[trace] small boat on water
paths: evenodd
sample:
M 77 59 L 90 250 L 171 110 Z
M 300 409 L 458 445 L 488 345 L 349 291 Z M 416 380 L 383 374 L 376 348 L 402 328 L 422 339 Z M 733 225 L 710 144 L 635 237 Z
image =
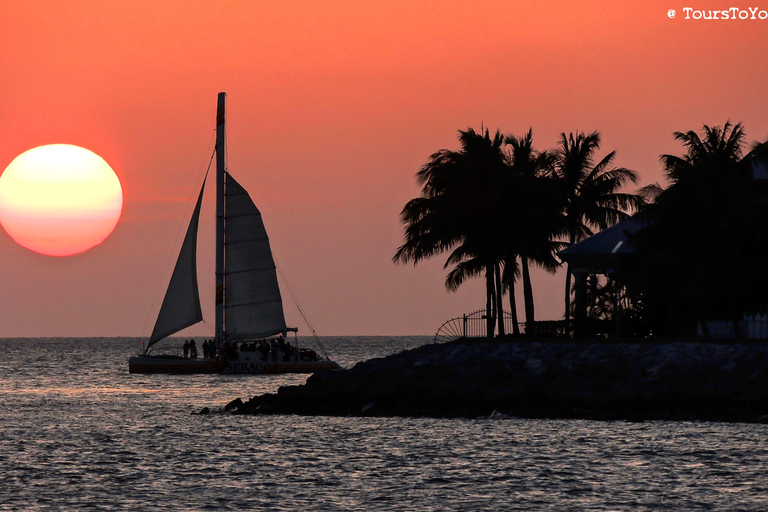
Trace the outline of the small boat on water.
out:
M 296 333 L 297 329 L 286 326 L 276 268 L 261 214 L 244 188 L 238 184 L 225 167 L 225 93 L 219 93 L 217 109 L 216 160 L 216 290 L 215 339 L 205 342 L 202 358 L 197 358 L 196 347 L 183 353 L 153 353 L 157 342 L 203 320 L 198 288 L 196 259 L 198 226 L 206 178 L 203 182 L 185 237 L 150 339 L 144 345 L 141 353 L 129 359 L 129 373 L 235 373 L 258 374 L 307 373 L 340 368 L 338 364 L 308 349 L 300 349 L 285 340 L 288 332 Z

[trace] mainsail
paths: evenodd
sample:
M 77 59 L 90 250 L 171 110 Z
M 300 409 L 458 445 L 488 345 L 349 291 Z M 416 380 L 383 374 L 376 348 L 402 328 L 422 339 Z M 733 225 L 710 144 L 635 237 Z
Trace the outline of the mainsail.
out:
M 216 250 L 217 254 L 216 313 L 216 336 L 219 342 L 260 338 L 296 330 L 286 327 L 276 270 L 265 228 L 259 211 L 244 188 L 225 170 L 225 154 L 224 93 L 220 93 L 217 114 L 216 169 L 217 219 Z M 203 319 L 199 297 L 196 262 L 197 236 L 201 206 L 205 185 L 204 181 L 175 267 L 152 334 L 145 350 L 158 341 Z
M 226 340 L 254 339 L 287 332 L 275 265 L 270 248 L 269 241 L 260 213 L 246 191 L 230 174 L 226 172 L 225 217 L 225 243 L 224 331 Z
M 145 350 L 158 341 L 182 329 L 201 321 L 203 317 L 199 298 L 196 259 L 197 237 L 200 213 L 205 185 L 204 181 L 177 261 L 153 331 Z

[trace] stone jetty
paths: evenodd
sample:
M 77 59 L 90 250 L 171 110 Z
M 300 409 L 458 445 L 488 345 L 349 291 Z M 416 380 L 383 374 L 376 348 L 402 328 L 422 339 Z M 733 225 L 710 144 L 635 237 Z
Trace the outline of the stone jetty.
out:
M 507 337 L 493 340 L 467 340 L 443 344 L 426 345 L 391 356 L 358 363 L 351 369 L 313 374 L 304 385 L 281 387 L 276 394 L 266 394 L 246 400 L 236 399 L 224 408 L 235 414 L 285 414 L 346 416 L 483 417 L 503 415 L 533 418 L 582 418 L 637 421 L 657 419 L 768 422 L 768 341 L 665 341 L 653 340 L 627 341 L 555 339 L 543 340 Z

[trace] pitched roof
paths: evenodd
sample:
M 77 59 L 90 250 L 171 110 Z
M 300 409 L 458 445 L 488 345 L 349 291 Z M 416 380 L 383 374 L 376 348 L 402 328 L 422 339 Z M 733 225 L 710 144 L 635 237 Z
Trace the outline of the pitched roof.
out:
M 627 218 L 613 226 L 599 232 L 557 253 L 560 258 L 569 263 L 576 260 L 594 259 L 603 261 L 625 255 L 635 254 L 637 251 L 630 239 L 631 235 L 650 224 L 650 220 L 645 216 L 637 214 Z

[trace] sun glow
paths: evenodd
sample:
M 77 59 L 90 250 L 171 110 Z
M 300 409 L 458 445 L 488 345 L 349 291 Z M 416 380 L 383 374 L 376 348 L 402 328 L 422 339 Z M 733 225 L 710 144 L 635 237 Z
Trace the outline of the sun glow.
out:
M 0 177 L 0 223 L 9 235 L 19 244 L 38 253 L 54 256 L 66 256 L 81 253 L 99 244 L 107 238 L 115 228 L 121 214 L 123 202 L 122 187 L 112 168 L 99 156 L 89 150 L 73 145 L 55 144 L 33 148 L 15 158 Z

